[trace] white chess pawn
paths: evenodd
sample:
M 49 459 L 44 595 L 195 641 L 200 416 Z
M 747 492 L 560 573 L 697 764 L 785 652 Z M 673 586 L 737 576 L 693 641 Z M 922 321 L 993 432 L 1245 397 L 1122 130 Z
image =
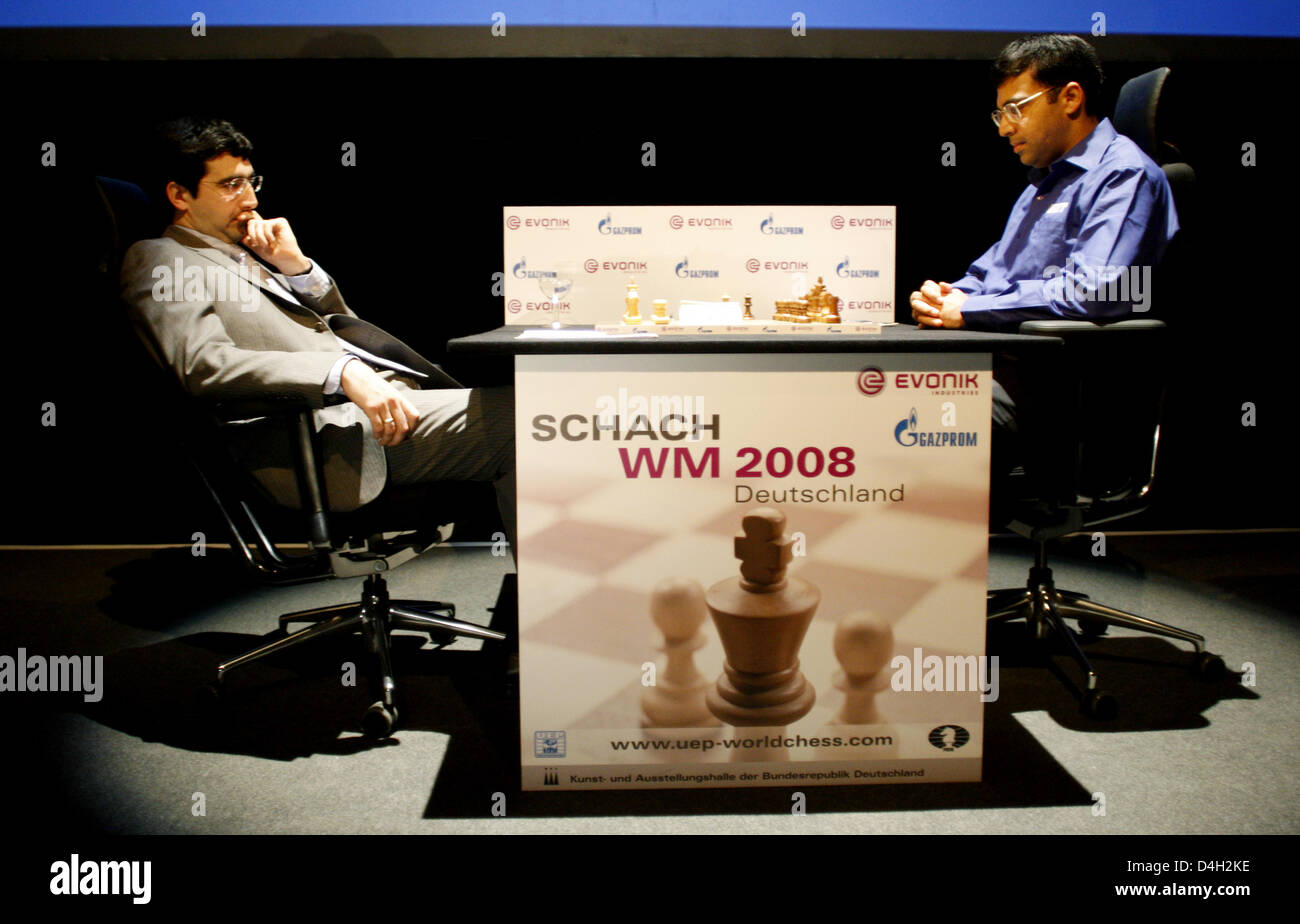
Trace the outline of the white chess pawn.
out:
M 892 629 L 889 624 L 863 611 L 856 611 L 845 616 L 836 627 L 833 642 L 835 656 L 842 667 L 833 677 L 833 685 L 844 692 L 846 699 L 831 725 L 855 725 L 876 724 L 881 721 L 875 701 L 878 692 L 889 687 L 889 672 L 883 670 L 893 656 L 894 641 Z
M 647 687 L 641 696 L 642 726 L 646 728 L 672 728 L 715 727 L 721 725 L 705 705 L 705 692 L 710 683 L 695 667 L 694 652 L 706 644 L 705 636 L 700 630 L 707 613 L 703 589 L 698 582 L 685 578 L 669 578 L 660 582 L 651 593 L 651 617 L 665 638 L 661 649 L 666 655 L 662 672 L 657 676 L 655 685 Z

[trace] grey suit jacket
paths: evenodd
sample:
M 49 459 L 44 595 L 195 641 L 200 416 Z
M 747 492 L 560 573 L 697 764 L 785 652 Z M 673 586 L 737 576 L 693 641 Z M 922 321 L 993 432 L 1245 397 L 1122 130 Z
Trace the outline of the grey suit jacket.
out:
M 324 383 L 332 366 L 345 354 L 340 341 L 330 330 L 324 317 L 337 312 L 353 316 L 333 282 L 318 298 L 297 294 L 298 302 L 288 298 L 256 268 L 244 268 L 221 250 L 178 226 L 170 226 L 161 238 L 137 242 L 125 255 L 121 276 L 122 294 L 137 327 L 190 394 L 213 400 L 232 400 L 284 395 L 298 396 L 311 406 L 321 441 L 327 498 L 332 510 L 350 510 L 369 502 L 382 490 L 388 472 L 383 448 L 372 436 L 369 422 L 355 404 L 346 402 L 325 408 Z M 291 506 L 300 506 L 287 428 L 258 418 L 232 427 L 231 449 L 278 502 Z

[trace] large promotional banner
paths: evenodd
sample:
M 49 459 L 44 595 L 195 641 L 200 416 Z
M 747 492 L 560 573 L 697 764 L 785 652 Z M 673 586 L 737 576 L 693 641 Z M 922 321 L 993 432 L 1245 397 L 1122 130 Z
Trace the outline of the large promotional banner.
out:
M 979 780 L 981 768 L 983 703 L 997 696 L 997 669 L 984 658 L 991 375 L 988 355 L 884 354 L 520 356 L 516 359 L 522 780 L 525 789 L 754 786 Z
M 623 206 L 615 207 L 506 207 L 503 211 L 505 262 L 505 324 L 571 323 L 576 324 L 618 324 L 625 313 L 629 281 L 636 280 L 642 317 L 650 318 L 655 300 L 666 300 L 669 315 L 677 318 L 681 301 L 718 302 L 726 296 L 738 304 L 750 295 L 756 320 L 772 319 L 776 301 L 799 299 L 821 280 L 828 291 L 840 299 L 840 317 L 847 322 L 892 322 L 894 318 L 895 206 Z

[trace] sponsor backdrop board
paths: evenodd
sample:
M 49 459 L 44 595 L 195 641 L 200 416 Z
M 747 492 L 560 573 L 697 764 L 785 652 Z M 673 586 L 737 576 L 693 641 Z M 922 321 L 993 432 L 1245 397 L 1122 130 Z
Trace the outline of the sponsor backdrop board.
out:
M 845 322 L 892 322 L 894 318 L 895 206 L 612 206 L 608 207 L 506 207 L 503 211 L 505 260 L 505 324 L 599 324 L 618 323 L 624 314 L 628 280 L 634 278 L 639 288 L 641 316 L 650 318 L 654 299 L 667 299 L 669 315 L 677 317 L 679 300 L 718 301 L 725 295 L 738 302 L 751 295 L 755 319 L 770 320 L 776 301 L 801 297 L 822 277 L 827 290 L 841 299 L 840 314 Z
M 962 781 L 981 777 L 983 689 L 997 693 L 984 662 L 991 375 L 988 355 L 883 354 L 873 355 L 797 354 L 516 357 L 522 778 L 525 789 L 631 788 Z M 812 614 L 780 614 L 738 587 L 741 521 L 762 507 L 783 515 L 790 556 L 782 596 L 814 588 Z M 773 711 L 747 696 L 756 690 L 779 694 Z M 759 558 L 772 550 L 763 536 L 743 549 Z M 723 596 L 734 588 L 743 612 L 735 618 Z M 706 611 L 707 602 L 722 603 L 719 621 Z M 723 676 L 733 677 L 732 690 L 717 689 Z M 739 704 L 723 696 L 743 687 Z

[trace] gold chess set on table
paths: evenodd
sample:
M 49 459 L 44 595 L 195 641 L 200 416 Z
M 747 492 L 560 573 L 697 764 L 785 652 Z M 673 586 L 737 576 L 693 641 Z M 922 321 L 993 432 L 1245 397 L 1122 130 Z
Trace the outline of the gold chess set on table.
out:
M 729 334 L 748 333 L 841 333 L 874 334 L 881 332 L 881 324 L 874 322 L 842 322 L 839 312 L 840 299 L 826 289 L 822 277 L 802 298 L 776 301 L 773 316 L 767 320 L 755 318 L 752 312 L 752 298 L 746 294 L 743 305 L 732 303 L 726 294 L 716 303 L 684 301 L 679 305 L 679 316 L 675 319 L 668 315 L 668 299 L 654 299 L 652 316 L 648 319 L 641 316 L 639 288 L 634 278 L 629 280 L 621 324 L 594 325 L 597 331 L 614 334 L 676 334 L 699 333 Z

